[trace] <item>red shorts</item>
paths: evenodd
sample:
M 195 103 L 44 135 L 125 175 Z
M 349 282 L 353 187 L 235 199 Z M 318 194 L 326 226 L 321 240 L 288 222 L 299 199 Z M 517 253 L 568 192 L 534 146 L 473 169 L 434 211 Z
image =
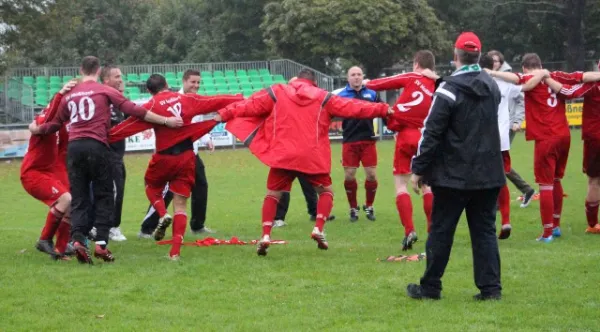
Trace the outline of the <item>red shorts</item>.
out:
M 600 177 L 600 140 L 584 140 L 583 171 L 587 175 L 592 178 Z
M 190 150 L 178 155 L 168 155 L 154 154 L 150 162 L 144 178 L 147 187 L 162 193 L 166 184 L 169 183 L 169 190 L 175 194 L 185 197 L 190 197 L 191 190 L 195 183 L 195 156 L 194 152 Z
M 290 192 L 294 179 L 299 176 L 304 176 L 313 187 L 328 187 L 332 185 L 330 174 L 307 174 L 296 171 L 275 168 L 271 168 L 268 175 L 267 182 L 267 190 L 280 191 Z
M 535 141 L 534 158 L 534 172 L 537 184 L 553 184 L 555 179 L 563 179 L 568 159 L 568 156 L 570 148 L 570 137 L 563 137 L 563 138 Z
M 502 151 L 503 162 L 505 174 L 506 174 L 510 173 L 511 167 L 511 159 L 509 151 L 508 150 L 506 151 Z
M 418 144 L 421 136 L 420 130 L 414 130 L 400 131 L 396 139 L 393 167 L 393 175 L 404 175 L 412 173 L 411 168 L 412 159 L 416 154 L 418 148 Z
M 373 167 L 377 166 L 377 158 L 376 141 L 358 141 L 356 142 L 344 143 L 342 153 L 342 163 L 343 167 L 355 168 L 359 168 L 361 161 L 363 167 Z
M 51 207 L 55 204 L 59 197 L 68 192 L 68 186 L 59 180 L 54 174 L 42 172 L 29 171 L 21 176 L 21 182 L 26 192 L 35 198 L 41 201 L 48 206 Z

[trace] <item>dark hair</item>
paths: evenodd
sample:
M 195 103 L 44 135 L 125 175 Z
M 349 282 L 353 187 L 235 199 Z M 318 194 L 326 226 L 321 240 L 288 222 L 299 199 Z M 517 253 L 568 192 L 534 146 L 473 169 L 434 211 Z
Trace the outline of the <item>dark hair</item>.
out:
M 522 67 L 528 69 L 541 69 L 542 65 L 540 57 L 535 53 L 528 53 L 523 56 L 522 61 Z
M 494 50 L 492 50 L 487 53 L 487 54 L 492 57 L 497 56 L 501 65 L 504 64 L 505 60 L 504 56 L 500 51 Z M 493 58 L 492 59 L 493 61 Z
M 480 59 L 479 63 L 482 68 L 493 69 L 494 61 L 492 56 L 488 53 L 489 54 L 483 54 Z
M 101 73 L 100 76 L 103 82 L 106 81 L 111 74 L 111 71 L 114 69 L 118 69 L 118 67 L 114 65 L 110 65 L 110 64 L 102 67 Z
M 316 80 L 316 76 L 314 71 L 310 69 L 306 68 L 304 68 L 298 73 L 297 78 L 302 79 L 306 79 L 315 82 Z
M 197 70 L 192 69 L 188 69 L 184 72 L 183 77 L 183 79 L 184 81 L 188 79 L 189 79 L 190 76 L 200 76 L 200 72 Z
M 87 56 L 85 57 L 84 57 L 81 64 L 81 68 L 82 74 L 90 76 L 96 74 L 100 66 L 100 62 L 98 58 L 94 56 Z
M 414 56 L 413 61 L 418 64 L 420 68 L 434 70 L 435 64 L 435 58 L 432 52 L 428 50 L 421 50 L 416 52 Z
M 455 53 L 459 62 L 464 65 L 470 65 L 477 64 L 479 61 L 481 54 L 480 52 L 471 52 L 460 49 L 455 49 Z
M 149 92 L 153 95 L 157 94 L 158 92 L 162 91 L 167 88 L 167 83 L 165 77 L 159 74 L 152 74 L 148 79 L 146 82 L 146 87 Z

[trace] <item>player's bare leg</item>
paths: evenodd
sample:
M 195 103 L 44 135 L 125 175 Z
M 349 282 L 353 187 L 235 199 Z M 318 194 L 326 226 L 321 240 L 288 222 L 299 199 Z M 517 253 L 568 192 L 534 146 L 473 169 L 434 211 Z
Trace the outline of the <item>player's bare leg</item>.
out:
M 331 186 L 323 187 L 319 186 L 314 188 L 318 192 L 319 198 L 317 204 L 317 214 L 315 226 L 311 234 L 311 238 L 316 241 L 319 249 L 326 250 L 328 249 L 328 243 L 325 237 L 323 230 L 325 223 L 329 216 L 333 207 L 333 200 L 334 196 L 333 191 Z
M 598 223 L 598 213 L 600 201 L 600 178 L 596 177 L 597 178 L 588 177 L 588 190 L 586 198 L 585 206 L 586 216 L 588 224 L 586 231 L 586 233 L 595 234 L 600 234 L 600 226 Z
M 260 256 L 266 256 L 271 243 L 271 239 L 270 237 L 273 224 L 277 209 L 278 204 L 283 192 L 282 191 L 268 190 L 267 191 L 265 198 L 263 202 L 262 213 L 262 234 L 261 238 L 258 243 L 257 248 L 257 254 Z
M 364 212 L 365 211 L 367 219 L 374 221 L 376 220 L 373 205 L 375 198 L 378 185 L 376 171 L 376 167 L 365 167 L 366 178 L 365 183 L 366 203 L 363 207 Z
M 410 180 L 411 174 L 403 174 L 399 175 L 394 175 L 394 178 L 396 190 L 396 205 L 400 220 L 404 228 L 405 236 L 402 241 L 402 251 L 412 249 L 412 245 L 418 240 L 417 234 L 415 231 L 413 219 L 413 208 L 411 198 L 408 192 L 407 186 Z
M 171 249 L 168 257 L 172 260 L 179 260 L 181 247 L 182 245 L 187 223 L 187 216 L 186 211 L 187 201 L 187 197 L 182 196 L 174 193 L 173 198 L 173 202 L 174 214 L 172 232 L 172 242 Z
M 56 202 L 50 209 L 47 216 L 45 224 L 38 242 L 37 241 L 36 248 L 40 251 L 54 256 L 54 245 L 52 239 L 59 229 L 61 221 L 66 214 L 68 214 L 71 202 L 71 194 L 67 192 L 61 195 Z
M 351 167 L 344 167 L 345 180 L 344 185 L 350 209 L 349 213 L 351 222 L 356 222 L 358 219 L 359 209 L 357 199 L 357 193 L 358 185 L 356 180 L 356 176 L 357 168 Z

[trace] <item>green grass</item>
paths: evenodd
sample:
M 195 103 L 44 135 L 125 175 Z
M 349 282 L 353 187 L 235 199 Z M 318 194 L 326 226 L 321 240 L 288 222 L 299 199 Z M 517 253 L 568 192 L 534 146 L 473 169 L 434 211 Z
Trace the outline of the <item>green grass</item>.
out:
M 341 145 L 333 144 L 333 181 L 337 193 L 334 210 L 338 218 L 326 227 L 330 250 L 321 252 L 309 237 L 312 226 L 308 219 L 299 185 L 295 184 L 286 227 L 274 230 L 272 238 L 288 240 L 288 245 L 273 245 L 267 258 L 256 257 L 254 246 L 184 247 L 181 262 L 170 262 L 165 258 L 169 248 L 136 237 L 141 219 L 148 204 L 143 191 L 143 176 L 149 154 L 127 155 L 126 160 L 128 174 L 122 227 L 129 241 L 110 244 L 117 261 L 113 264 L 80 265 L 76 262 L 53 262 L 33 248 L 46 215 L 46 207 L 27 195 L 19 184 L 19 161 L 0 164 L 0 331 L 34 330 L 99 331 L 185 330 L 206 331 L 239 330 L 247 331 L 284 330 L 369 331 L 557 330 L 597 330 L 600 306 L 598 261 L 600 254 L 597 237 L 583 234 L 586 226 L 583 206 L 587 180 L 581 172 L 582 148 L 579 131 L 575 131 L 564 187 L 569 196 L 565 201 L 562 238 L 549 245 L 534 242 L 541 229 L 537 201 L 526 209 L 520 209 L 515 188 L 511 186 L 513 236 L 500 243 L 504 300 L 494 303 L 476 303 L 471 298 L 477 291 L 473 283 L 471 250 L 466 223 L 460 222 L 448 268 L 444 277 L 443 300 L 438 302 L 419 302 L 405 297 L 406 283 L 419 281 L 425 263 L 381 263 L 376 259 L 398 254 L 403 233 L 396 213 L 391 169 L 393 141 L 379 143 L 379 187 L 376 203 L 377 222 L 367 222 L 363 214 L 357 224 L 347 222 L 347 204 L 343 189 L 343 173 L 340 163 Z M 239 237 L 243 240 L 257 239 L 260 234 L 260 214 L 268 170 L 245 149 L 203 155 L 209 181 L 208 226 L 217 229 L 219 238 Z M 532 146 L 519 134 L 511 152 L 514 166 L 526 180 L 532 181 Z M 415 222 L 421 239 L 414 252 L 423 252 L 426 229 L 421 200 L 413 195 Z M 364 190 L 360 184 L 359 198 L 364 201 Z M 359 182 L 364 181 L 364 174 L 359 171 Z

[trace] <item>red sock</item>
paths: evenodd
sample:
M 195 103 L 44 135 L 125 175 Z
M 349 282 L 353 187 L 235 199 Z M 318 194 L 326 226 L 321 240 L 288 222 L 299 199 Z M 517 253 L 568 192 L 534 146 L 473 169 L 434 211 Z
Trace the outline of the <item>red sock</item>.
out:
M 554 227 L 560 227 L 560 222 L 563 204 L 563 199 L 564 199 L 563 195 L 564 193 L 562 185 L 560 180 L 555 180 L 554 184 L 553 195 L 554 210 L 553 213 L 553 221 Z
M 593 227 L 598 224 L 598 216 L 599 204 L 600 202 L 587 202 L 586 200 L 585 206 L 587 222 L 589 227 Z
M 146 186 L 146 193 L 147 197 L 158 214 L 160 218 L 164 217 L 167 213 L 167 212 L 162 194 L 162 191 L 158 191 L 153 188 Z
M 63 217 L 64 213 L 60 211 L 53 206 L 48 213 L 46 219 L 45 224 L 40 237 L 40 240 L 51 240 L 54 236 L 59 226 L 60 221 Z
M 347 197 L 350 207 L 351 208 L 358 208 L 357 197 L 357 191 L 358 185 L 355 179 L 350 181 L 346 181 L 344 182 L 344 186 L 346 191 Z
M 324 192 L 319 195 L 319 198 L 317 204 L 317 214 L 315 226 L 322 232 L 325 222 L 328 218 L 330 214 L 333 207 L 333 192 Z
M 279 200 L 273 196 L 267 195 L 264 200 L 263 204 L 262 213 L 262 223 L 263 235 L 269 235 L 270 237 L 272 227 L 273 225 L 273 221 L 275 217 Z
M 499 207 L 501 214 L 502 225 L 505 225 L 510 224 L 510 195 L 509 190 L 507 185 L 505 185 L 505 186 L 501 188 L 499 195 L 498 200 Z
M 366 205 L 367 207 L 371 207 L 373 205 L 378 185 L 378 183 L 375 179 L 375 181 L 370 181 L 366 180 L 365 182 L 366 200 Z
M 56 243 L 55 248 L 59 253 L 64 254 L 69 240 L 70 238 L 70 224 L 64 221 L 63 217 L 63 221 L 60 223 L 56 233 Z
M 400 219 L 405 231 L 405 236 L 414 231 L 413 214 L 411 198 L 408 193 L 401 193 L 396 196 L 396 204 Z
M 433 196 L 432 192 L 428 191 L 423 193 L 423 206 L 424 210 L 427 220 L 427 230 L 428 234 L 430 232 L 431 224 L 431 217 L 433 200 Z
M 174 214 L 172 229 L 172 244 L 171 249 L 169 255 L 171 256 L 180 255 L 180 249 L 182 245 L 187 223 L 187 217 L 186 213 L 178 212 Z
M 553 219 L 554 203 L 552 186 L 540 186 L 540 212 L 544 231 L 543 236 L 546 237 L 552 235 L 553 223 Z

